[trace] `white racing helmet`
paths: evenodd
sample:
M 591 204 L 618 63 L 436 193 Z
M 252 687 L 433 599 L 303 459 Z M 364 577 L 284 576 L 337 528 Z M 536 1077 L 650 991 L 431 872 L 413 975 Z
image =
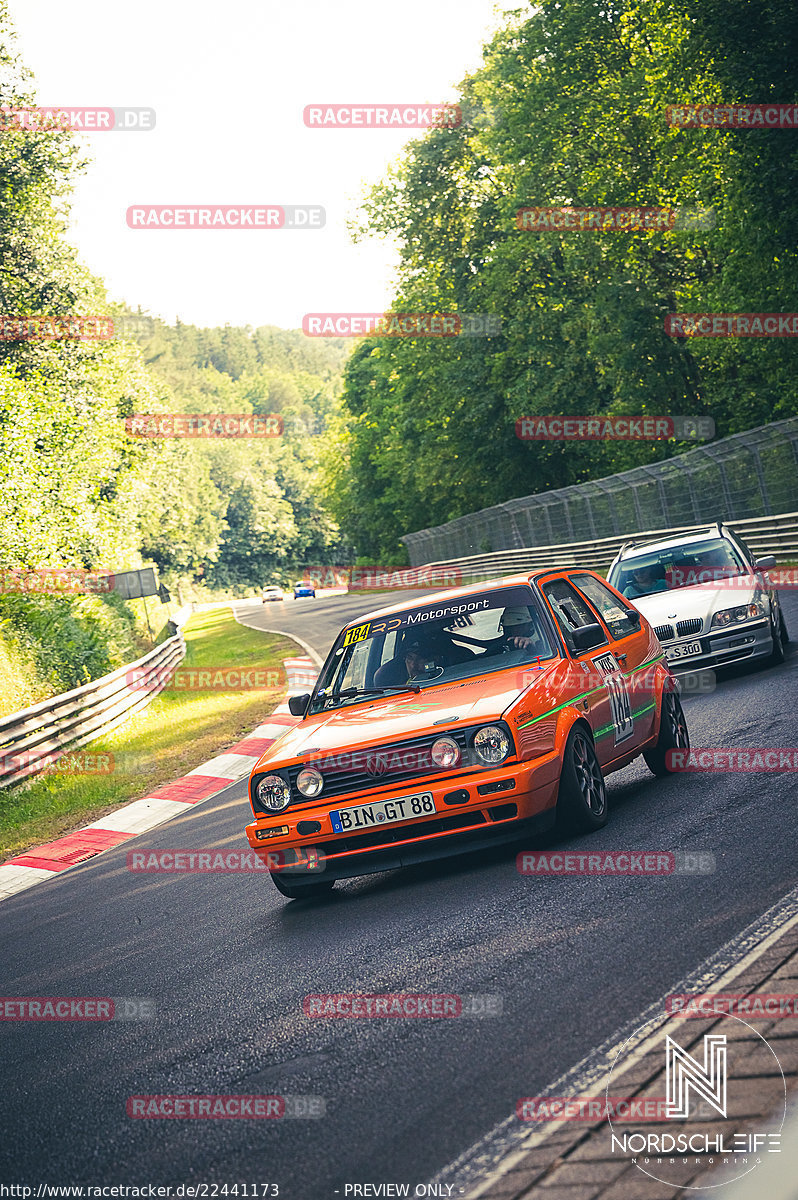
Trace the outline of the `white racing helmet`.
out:
M 504 630 L 517 626 L 534 624 L 534 619 L 530 614 L 528 608 L 522 607 L 509 607 L 504 610 L 501 620 L 501 625 Z

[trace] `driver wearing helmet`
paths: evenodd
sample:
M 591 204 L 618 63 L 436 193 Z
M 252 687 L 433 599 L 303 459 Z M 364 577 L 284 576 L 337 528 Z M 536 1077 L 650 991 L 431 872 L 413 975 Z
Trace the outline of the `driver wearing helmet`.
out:
M 374 686 L 393 685 L 400 684 L 448 665 L 447 644 L 436 629 L 425 629 L 406 632 L 395 657 L 384 664 L 374 673 Z
M 547 648 L 540 634 L 538 623 L 530 613 L 528 607 L 509 607 L 504 609 L 500 622 L 501 639 L 500 646 L 501 651 L 531 650 L 535 653 L 543 653 Z

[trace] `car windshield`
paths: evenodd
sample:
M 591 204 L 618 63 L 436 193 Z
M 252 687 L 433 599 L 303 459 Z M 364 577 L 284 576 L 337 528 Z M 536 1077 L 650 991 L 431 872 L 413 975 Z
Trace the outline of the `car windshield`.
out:
M 704 540 L 627 557 L 613 568 L 609 582 L 626 597 L 632 599 L 639 597 L 715 581 L 747 573 L 747 568 L 733 545 L 723 538 Z
M 343 629 L 325 664 L 308 711 L 312 713 L 371 699 L 383 689 L 399 692 L 405 685 L 416 689 L 451 681 L 462 681 L 502 669 L 535 663 L 558 654 L 548 633 L 541 608 L 529 587 L 522 585 L 451 597 L 434 605 L 420 604 Z

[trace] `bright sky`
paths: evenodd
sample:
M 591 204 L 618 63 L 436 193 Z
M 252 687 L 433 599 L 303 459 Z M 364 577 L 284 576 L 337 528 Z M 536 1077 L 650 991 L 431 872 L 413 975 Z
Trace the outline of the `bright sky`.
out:
M 524 6 L 520 0 L 404 0 L 401 5 L 333 0 L 278 4 L 271 0 L 132 0 L 131 4 L 97 0 L 10 0 L 22 58 L 35 75 L 38 104 L 69 107 L 136 106 L 156 109 L 156 128 L 148 133 L 100 132 L 79 137 L 94 161 L 75 189 L 72 236 L 86 265 L 105 280 L 112 297 L 167 319 L 209 326 L 226 324 L 300 326 L 304 312 L 380 311 L 389 304 L 396 249 L 379 239 L 353 246 L 344 224 L 368 185 L 377 181 L 414 130 L 308 129 L 303 125 L 303 108 L 310 103 L 436 103 L 454 98 L 457 83 L 481 64 L 481 49 L 505 11 Z M 323 206 L 328 220 L 324 230 L 128 229 L 125 212 L 130 204 L 310 204 Z

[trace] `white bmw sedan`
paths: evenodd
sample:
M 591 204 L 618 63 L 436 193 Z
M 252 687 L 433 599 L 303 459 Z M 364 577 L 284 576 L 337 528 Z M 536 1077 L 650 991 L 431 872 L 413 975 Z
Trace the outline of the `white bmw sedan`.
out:
M 742 539 L 720 523 L 707 529 L 672 538 L 641 543 L 629 542 L 620 550 L 607 575 L 609 582 L 635 605 L 651 623 L 673 670 L 723 666 L 762 657 L 775 664 L 783 661 L 788 635 L 778 596 L 766 573 L 777 564 L 773 555 L 755 560 Z

